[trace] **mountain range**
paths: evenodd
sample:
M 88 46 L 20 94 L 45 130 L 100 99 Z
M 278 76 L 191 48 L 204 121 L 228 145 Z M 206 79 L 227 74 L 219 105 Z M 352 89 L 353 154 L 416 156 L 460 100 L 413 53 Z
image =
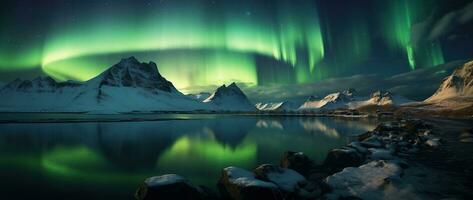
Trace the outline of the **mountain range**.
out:
M 467 62 L 455 70 L 451 75 L 446 77 L 436 92 L 429 98 L 422 102 L 415 102 L 387 91 L 375 91 L 368 97 L 358 96 L 357 90 L 350 88 L 343 91 L 331 93 L 322 98 L 315 96 L 311 96 L 300 105 L 290 101 L 274 102 L 260 102 L 254 105 L 235 83 L 220 86 L 212 93 L 203 93 L 185 95 L 175 88 L 173 84 L 162 76 L 154 62 L 143 63 L 132 57 L 123 59 L 97 76 L 85 82 L 68 81 L 64 82 L 57 82 L 49 77 L 39 77 L 32 80 L 25 80 L 17 79 L 4 85 L 0 90 L 0 112 L 61 112 L 106 113 L 151 112 L 171 111 L 176 112 L 220 112 L 224 111 L 239 112 L 253 112 L 257 111 L 272 112 L 303 111 L 316 112 L 337 109 L 357 109 L 368 106 L 389 107 L 415 107 L 415 109 L 461 109 L 473 107 L 473 61 Z
M 32 80 L 23 80 L 17 79 L 4 86 L 0 91 L 1 98 L 0 103 L 0 111 L 5 112 L 76 112 L 99 113 L 143 112 L 164 111 L 190 111 L 203 110 L 214 111 L 233 110 L 247 106 L 247 102 L 243 102 L 240 107 L 238 102 L 247 98 L 234 83 L 227 89 L 218 89 L 213 95 L 215 99 L 209 99 L 207 103 L 194 99 L 179 92 L 170 81 L 161 76 L 155 62 L 141 63 L 133 57 L 129 57 L 122 60 L 97 76 L 82 83 L 70 81 L 59 83 L 49 77 L 39 77 Z M 222 101 L 232 102 L 228 104 Z

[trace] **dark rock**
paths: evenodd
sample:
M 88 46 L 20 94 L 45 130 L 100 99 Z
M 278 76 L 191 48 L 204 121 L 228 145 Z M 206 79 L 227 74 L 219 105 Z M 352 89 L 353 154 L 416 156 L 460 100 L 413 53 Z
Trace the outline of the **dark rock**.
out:
M 362 146 L 360 142 L 351 142 L 351 143 L 347 145 L 349 147 L 355 149 L 360 153 L 364 154 L 368 154 L 369 153 L 368 149 Z
M 403 126 L 403 130 L 406 132 L 410 133 L 414 133 L 415 134 L 421 130 L 431 129 L 430 128 L 432 127 L 428 124 L 427 124 L 421 120 L 407 120 L 406 122 L 402 124 Z
M 209 188 L 205 186 L 199 185 L 197 187 L 201 193 L 201 195 L 202 199 L 209 200 L 216 200 L 220 199 L 220 195 L 216 192 L 210 188 Z
M 277 185 L 271 182 L 268 182 L 256 179 L 254 174 L 246 170 L 235 167 L 228 167 L 223 169 L 221 176 L 217 185 L 221 194 L 224 199 L 243 200 L 257 200 L 261 199 L 276 200 L 284 199 L 283 193 L 282 193 Z
M 350 148 L 342 148 L 340 149 L 334 149 L 329 152 L 325 160 L 324 161 L 323 166 L 327 167 L 330 171 L 334 172 L 339 171 L 346 167 L 353 167 L 361 165 L 364 161 L 365 159 L 363 155 L 359 153 L 354 149 Z
M 135 194 L 135 198 L 139 200 L 169 199 L 182 199 L 187 200 L 202 199 L 206 199 L 207 195 L 199 188 L 192 185 L 184 178 L 178 175 L 174 174 L 165 174 L 167 175 L 158 176 L 147 178 L 144 182 L 138 189 Z
M 375 132 L 379 132 L 396 131 L 400 131 L 402 130 L 401 125 L 397 122 L 383 122 L 385 123 L 380 123 L 374 130 Z
M 372 136 L 373 134 L 373 132 L 369 131 L 367 132 L 366 132 L 357 136 L 358 137 L 358 141 L 362 141 Z
M 366 148 L 378 148 L 383 147 L 383 143 L 382 142 L 379 138 L 375 136 L 372 136 L 366 139 L 361 142 L 360 141 L 360 145 Z
M 313 167 L 314 164 L 313 161 L 308 158 L 308 156 L 301 152 L 297 152 L 288 151 L 284 152 L 283 156 L 280 162 L 281 167 L 286 168 L 288 168 L 296 171 L 306 177 L 308 176 L 310 171 Z

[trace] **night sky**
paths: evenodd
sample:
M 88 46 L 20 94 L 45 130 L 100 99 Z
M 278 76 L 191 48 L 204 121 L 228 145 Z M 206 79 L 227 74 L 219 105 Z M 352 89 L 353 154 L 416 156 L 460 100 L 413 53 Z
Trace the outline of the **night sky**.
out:
M 473 58 L 473 2 L 469 0 L 379 0 L 234 0 L 159 0 L 155 1 L 127 0 L 7 0 L 3 0 L 0 5 L 0 82 L 6 82 L 17 77 L 24 78 L 48 75 L 59 81 L 70 80 L 87 81 L 124 57 L 134 56 L 143 61 L 155 61 L 161 73 L 181 89 L 197 86 L 214 85 L 236 81 L 249 85 L 294 84 L 311 83 L 330 78 L 372 73 L 390 75 L 433 66 L 460 59 Z

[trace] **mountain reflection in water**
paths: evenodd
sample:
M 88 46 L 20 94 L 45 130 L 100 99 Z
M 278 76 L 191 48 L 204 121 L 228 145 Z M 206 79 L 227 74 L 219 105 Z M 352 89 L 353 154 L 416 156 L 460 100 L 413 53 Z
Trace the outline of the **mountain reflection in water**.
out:
M 201 118 L 197 117 L 184 120 L 172 120 L 128 122 L 43 123 L 0 124 L 0 175 L 10 182 L 1 185 L 6 194 L 25 195 L 32 195 L 19 192 L 26 186 L 42 189 L 35 197 L 53 198 L 81 188 L 84 192 L 75 198 L 88 198 L 105 197 L 124 198 L 120 195 L 131 195 L 143 179 L 149 176 L 171 173 L 176 173 L 186 177 L 196 184 L 214 187 L 222 168 L 232 165 L 251 169 L 262 163 L 278 163 L 283 152 L 287 150 L 302 151 L 317 162 L 321 163 L 329 150 L 347 144 L 349 137 L 375 128 L 375 122 L 367 120 L 344 120 L 329 118 L 298 117 L 222 116 L 216 116 Z

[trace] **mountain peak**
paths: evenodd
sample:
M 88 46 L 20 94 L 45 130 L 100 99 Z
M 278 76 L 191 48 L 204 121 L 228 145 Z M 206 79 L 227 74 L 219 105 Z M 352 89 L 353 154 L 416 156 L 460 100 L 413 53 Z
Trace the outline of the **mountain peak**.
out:
M 459 97 L 473 96 L 473 60 L 463 64 L 463 65 L 457 68 L 451 75 L 446 77 L 436 92 L 430 97 L 426 101 L 431 102 L 436 101 L 440 101 L 446 99 L 452 98 Z
M 204 100 L 204 102 L 211 103 L 212 103 L 218 106 L 222 106 L 224 108 L 222 109 L 235 110 L 237 109 L 242 110 L 254 110 L 256 109 L 253 104 L 249 101 L 247 97 L 236 84 L 234 82 L 227 86 L 224 84 L 216 89 L 216 90 L 211 96 Z
M 237 83 L 233 82 L 231 84 L 226 87 L 231 88 L 238 88 L 239 90 L 239 87 L 235 84 Z
M 168 92 L 178 92 L 175 88 L 172 83 L 168 81 L 160 74 L 156 65 L 154 62 L 144 63 L 139 62 L 136 58 L 132 56 L 133 57 L 124 58 L 118 63 L 114 65 L 92 80 L 97 80 L 99 83 L 99 87 L 105 86 L 118 87 L 139 87 L 154 91 L 158 90 Z
M 122 58 L 119 63 L 135 63 L 139 64 L 140 62 L 133 56 L 131 56 L 127 58 Z

